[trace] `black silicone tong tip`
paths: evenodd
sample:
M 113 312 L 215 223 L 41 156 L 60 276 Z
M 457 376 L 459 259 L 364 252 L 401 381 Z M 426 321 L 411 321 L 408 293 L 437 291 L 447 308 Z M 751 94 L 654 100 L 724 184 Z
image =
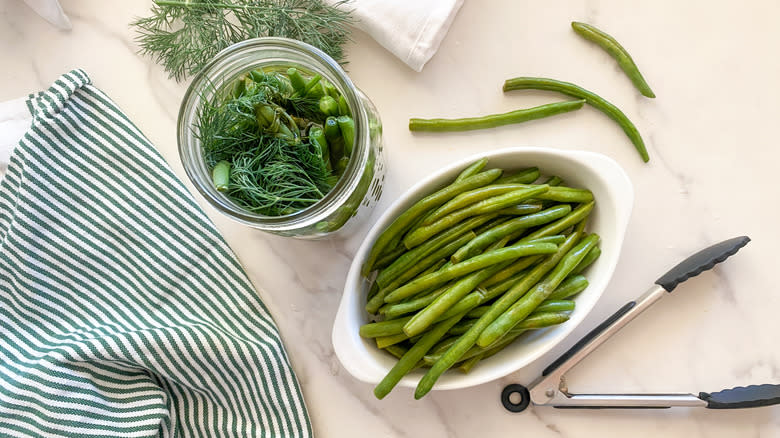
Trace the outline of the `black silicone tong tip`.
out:
M 692 255 L 678 264 L 658 279 L 655 283 L 661 286 L 668 292 L 672 292 L 678 285 L 686 280 L 714 267 L 718 263 L 722 262 L 735 253 L 749 242 L 750 238 L 746 236 L 742 236 L 729 239 L 704 249 Z

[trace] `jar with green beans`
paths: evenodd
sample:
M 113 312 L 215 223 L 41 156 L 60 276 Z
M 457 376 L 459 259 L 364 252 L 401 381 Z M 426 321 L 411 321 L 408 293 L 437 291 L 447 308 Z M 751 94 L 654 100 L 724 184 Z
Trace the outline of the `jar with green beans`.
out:
M 192 82 L 186 94 L 179 114 L 178 131 L 179 150 L 186 172 L 198 191 L 217 209 L 238 222 L 279 235 L 303 238 L 316 238 L 344 232 L 368 213 L 380 196 L 384 170 L 380 119 L 371 101 L 354 85 L 340 66 L 326 54 L 307 44 L 284 38 L 257 38 L 236 44 L 219 53 Z

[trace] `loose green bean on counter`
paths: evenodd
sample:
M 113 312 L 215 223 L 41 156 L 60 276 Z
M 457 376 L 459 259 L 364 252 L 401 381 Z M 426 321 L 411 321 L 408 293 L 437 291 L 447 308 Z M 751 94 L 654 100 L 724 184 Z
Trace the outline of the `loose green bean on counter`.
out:
M 547 104 L 531 108 L 517 110 L 505 113 L 475 117 L 452 119 L 446 119 L 438 118 L 432 119 L 410 118 L 409 123 L 409 131 L 433 131 L 437 132 L 458 131 L 485 129 L 529 121 L 577 110 L 585 104 L 585 99 Z
M 414 397 L 419 398 L 428 392 L 442 373 L 455 366 L 465 373 L 514 342 L 522 342 L 522 334 L 529 330 L 539 330 L 565 322 L 577 304 L 571 299 L 589 285 L 583 273 L 600 255 L 597 235 L 584 232 L 587 219 L 595 204 L 593 194 L 588 189 L 565 187 L 561 178 L 553 176 L 536 183 L 541 176 L 539 169 L 532 167 L 507 175 L 500 169 L 484 170 L 488 161 L 480 160 L 465 168 L 451 183 L 408 207 L 377 238 L 363 266 L 363 274 L 373 281 L 365 306 L 372 319 L 359 330 L 362 337 L 375 340 L 377 346 L 398 359 L 398 363 L 374 390 L 378 399 L 386 396 L 404 375 L 420 367 L 429 368 L 418 384 Z
M 629 78 L 637 89 L 646 97 L 651 98 L 657 97 L 645 80 L 632 58 L 624 47 L 610 35 L 591 25 L 579 22 L 572 22 L 571 25 L 574 31 L 584 38 L 597 44 L 603 49 L 613 58 L 617 61 L 620 67 Z
M 649 161 L 649 155 L 642 139 L 636 127 L 621 110 L 611 103 L 594 93 L 581 87 L 571 83 L 547 78 L 525 77 L 517 77 L 505 81 L 503 88 L 504 93 L 508 91 L 529 89 L 553 91 L 577 98 L 581 99 L 585 99 L 588 104 L 602 112 L 615 121 L 623 130 L 632 142 L 644 162 Z

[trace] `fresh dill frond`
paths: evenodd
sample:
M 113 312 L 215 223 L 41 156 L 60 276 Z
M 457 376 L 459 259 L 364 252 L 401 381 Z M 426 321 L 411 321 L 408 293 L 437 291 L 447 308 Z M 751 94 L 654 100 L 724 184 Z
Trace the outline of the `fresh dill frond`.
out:
M 237 96 L 224 96 L 212 88 L 211 97 L 203 95 L 193 132 L 200 142 L 204 160 L 209 169 L 213 169 L 218 162 L 227 161 L 230 165 L 230 176 L 225 193 L 237 204 L 251 212 L 271 216 L 285 215 L 307 208 L 321 199 L 331 188 L 332 173 L 327 167 L 318 147 L 314 145 L 306 135 L 307 130 L 296 126 L 283 106 L 292 101 L 285 83 L 274 79 L 274 74 L 264 74 L 259 80 L 255 80 L 251 89 Z M 258 108 L 268 109 L 274 118 L 273 122 L 261 125 Z M 307 125 L 321 124 L 325 117 L 322 113 L 316 114 L 312 112 L 306 120 Z M 296 118 L 302 115 L 294 111 Z
M 349 39 L 351 18 L 349 12 L 329 5 L 320 0 L 187 0 L 172 1 L 154 0 L 150 16 L 136 19 L 132 24 L 139 33 L 137 39 L 141 53 L 151 56 L 157 63 L 162 64 L 171 77 L 179 81 L 203 68 L 208 61 L 221 50 L 235 43 L 252 38 L 266 36 L 288 37 L 308 43 L 324 51 L 339 62 L 343 60 L 343 46 Z

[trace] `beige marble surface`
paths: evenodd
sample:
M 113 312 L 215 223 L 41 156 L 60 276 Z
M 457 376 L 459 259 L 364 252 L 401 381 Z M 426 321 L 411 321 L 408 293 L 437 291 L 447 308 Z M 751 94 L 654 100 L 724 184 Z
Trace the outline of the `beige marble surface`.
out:
M 522 414 L 508 414 L 499 403 L 499 390 L 509 382 L 529 383 L 549 362 L 627 300 L 635 298 L 666 269 L 694 250 L 725 238 L 747 233 L 754 241 L 724 265 L 693 280 L 639 318 L 570 373 L 570 388 L 577 391 L 656 392 L 709 392 L 740 385 L 780 382 L 780 362 L 777 270 L 780 229 L 777 225 L 779 189 L 775 172 L 780 155 L 775 127 L 780 113 L 779 3 L 772 1 L 733 2 L 723 1 L 655 2 L 470 0 L 463 6 L 439 52 L 421 73 L 415 73 L 361 33 L 349 47 L 349 75 L 373 100 L 383 117 L 388 167 L 385 190 L 374 217 L 416 180 L 452 160 L 493 148 L 528 145 L 597 151 L 613 157 L 626 169 L 636 188 L 635 206 L 623 252 L 611 284 L 584 323 L 558 347 L 528 367 L 504 379 L 468 389 L 435 393 L 415 402 L 409 389 L 398 389 L 382 402 L 374 399 L 370 387 L 355 380 L 342 369 L 331 348 L 330 332 L 348 265 L 372 219 L 347 240 L 310 242 L 277 238 L 234 224 L 197 197 L 238 255 L 275 316 L 303 386 L 315 430 L 320 437 L 469 437 L 473 436 L 596 437 L 780 437 L 780 407 L 732 411 L 689 409 L 637 411 L 565 411 L 536 407 Z M 177 153 L 174 123 L 186 84 L 177 84 L 147 58 L 139 56 L 128 22 L 149 10 L 150 1 L 109 2 L 89 0 L 63 2 L 74 29 L 59 32 L 17 0 L 0 0 L 0 102 L 46 87 L 58 75 L 76 66 L 85 69 L 157 146 L 179 176 L 185 178 Z M 640 129 L 653 159 L 643 165 L 620 128 L 592 108 L 519 126 L 455 135 L 411 135 L 405 127 L 410 116 L 462 116 L 509 110 L 548 102 L 553 96 L 538 92 L 501 93 L 502 80 L 519 75 L 552 77 L 575 82 L 596 91 L 622 108 Z M 631 52 L 659 98 L 641 98 L 608 55 L 576 36 L 568 25 L 573 19 L 590 22 L 616 36 Z

